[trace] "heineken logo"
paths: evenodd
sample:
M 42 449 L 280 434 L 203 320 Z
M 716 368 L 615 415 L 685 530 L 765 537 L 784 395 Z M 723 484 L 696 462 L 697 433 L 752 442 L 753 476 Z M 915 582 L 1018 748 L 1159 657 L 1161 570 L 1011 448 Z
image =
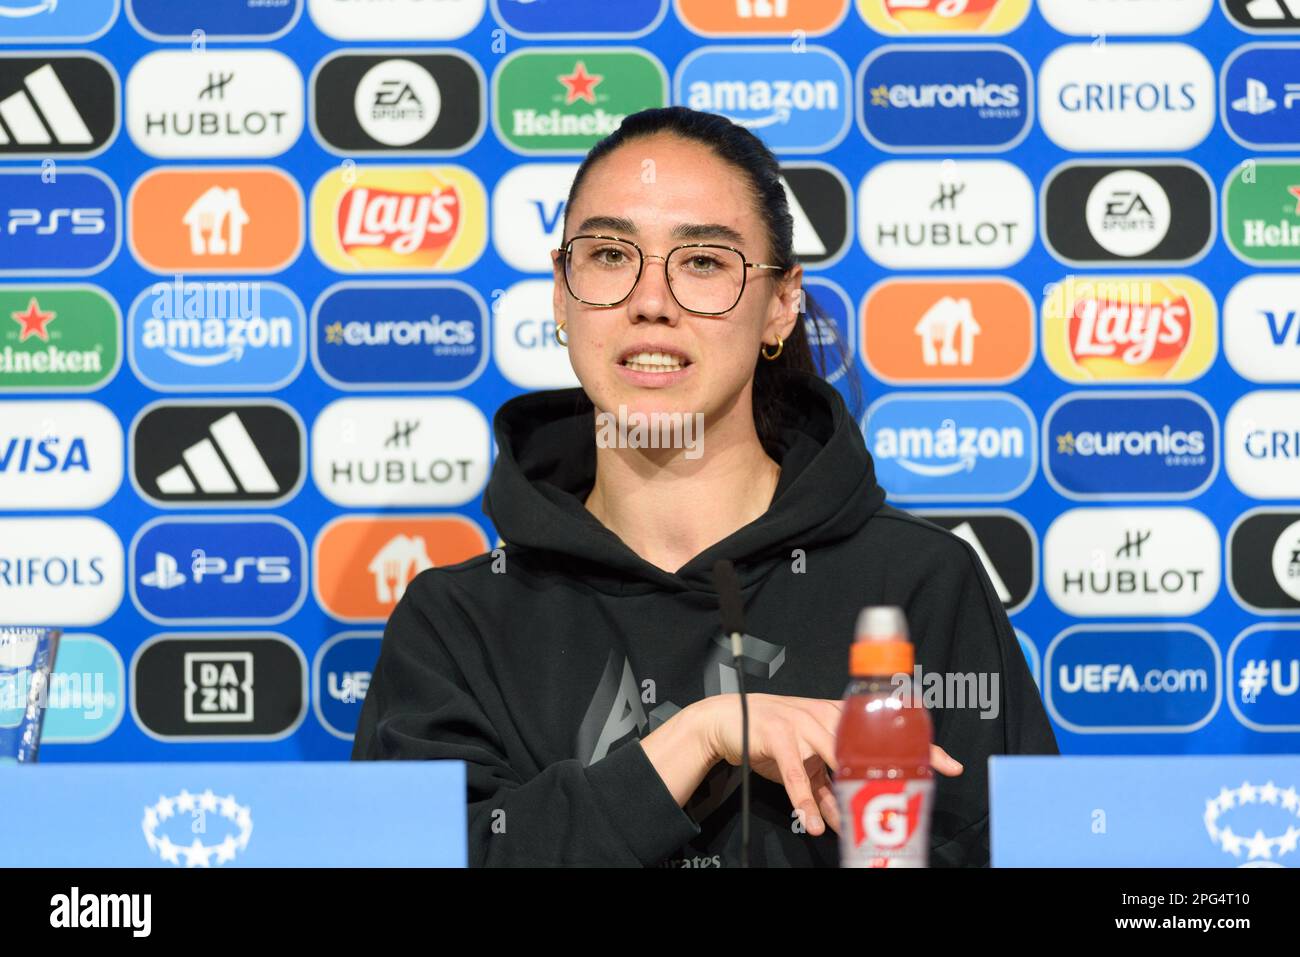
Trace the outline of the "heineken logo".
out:
M 667 73 L 658 61 L 645 51 L 613 48 L 524 50 L 507 57 L 493 78 L 493 124 L 499 139 L 515 152 L 530 154 L 582 154 L 616 129 L 625 116 L 640 110 L 668 105 Z
M 1229 248 L 1240 258 L 1249 263 L 1270 264 L 1300 264 L 1300 163 L 1283 160 L 1249 160 L 1236 169 L 1224 188 L 1224 234 Z
M 121 320 L 116 304 L 101 290 L 88 286 L 16 286 L 0 289 L 0 391 L 43 389 L 82 390 L 96 389 L 112 378 L 121 363 Z

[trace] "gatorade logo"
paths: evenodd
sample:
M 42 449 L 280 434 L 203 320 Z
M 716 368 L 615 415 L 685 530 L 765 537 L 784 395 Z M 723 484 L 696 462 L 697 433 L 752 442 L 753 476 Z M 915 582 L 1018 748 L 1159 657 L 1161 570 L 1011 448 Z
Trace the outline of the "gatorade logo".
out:
M 908 795 L 906 791 L 908 781 L 896 780 L 863 783 L 850 800 L 854 847 L 860 847 L 864 844 L 883 849 L 898 849 L 906 845 L 915 833 L 919 823 L 925 794 L 921 790 Z
M 129 241 L 135 257 L 148 269 L 163 273 L 276 273 L 295 260 L 303 244 L 303 197 L 296 182 L 280 169 L 248 167 L 205 167 L 188 169 L 166 168 L 152 170 L 135 183 L 128 200 Z
M 1051 288 L 1043 306 L 1043 350 L 1048 364 L 1057 375 L 1068 382 L 1189 382 L 1205 374 L 1217 351 L 1217 324 L 1214 298 L 1202 283 L 1187 277 L 1072 276 Z
M 857 0 L 858 12 L 872 29 L 888 35 L 897 34 L 944 36 L 979 34 L 991 35 L 1008 33 L 1018 27 L 1026 18 L 1031 0 Z
M 873 375 L 890 384 L 930 383 L 977 384 L 1003 384 L 1018 378 L 1031 363 L 1035 347 L 1032 303 L 1022 287 L 1006 279 L 978 279 L 947 281 L 902 279 L 882 281 L 868 293 L 861 310 L 861 336 L 863 360 Z
M 835 788 L 840 816 L 852 824 L 841 832 L 841 866 L 857 868 L 926 867 L 929 850 L 929 812 L 927 804 L 932 800 L 935 784 L 932 779 L 892 780 L 876 779 L 837 782 Z
M 350 165 L 328 173 L 317 182 L 312 195 L 312 245 L 325 266 L 344 272 L 443 272 L 464 269 L 479 259 L 487 242 L 487 197 L 482 183 L 469 170 L 448 166 L 395 166 L 357 167 Z

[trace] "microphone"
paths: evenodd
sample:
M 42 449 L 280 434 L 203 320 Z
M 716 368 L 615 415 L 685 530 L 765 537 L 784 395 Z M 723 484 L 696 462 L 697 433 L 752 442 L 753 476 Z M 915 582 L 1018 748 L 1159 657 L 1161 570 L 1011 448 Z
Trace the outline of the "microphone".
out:
M 713 581 L 719 597 L 720 611 L 723 633 L 730 638 L 734 670 L 737 676 L 742 718 L 741 811 L 741 868 L 749 868 L 750 801 L 749 723 L 743 663 L 743 641 L 744 627 L 743 602 L 738 578 L 733 564 L 726 560 L 718 560 L 713 567 Z

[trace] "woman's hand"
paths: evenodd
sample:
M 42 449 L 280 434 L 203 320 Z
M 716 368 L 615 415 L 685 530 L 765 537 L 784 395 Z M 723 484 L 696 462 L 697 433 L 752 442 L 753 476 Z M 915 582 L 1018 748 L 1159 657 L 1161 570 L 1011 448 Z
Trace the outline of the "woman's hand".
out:
M 840 700 L 749 693 L 750 761 L 755 773 L 784 787 L 808 832 L 816 836 L 824 833 L 827 822 L 838 833 L 841 822 L 830 776 L 838 769 L 835 754 L 835 740 L 844 701 Z M 741 712 L 737 693 L 707 697 L 685 709 L 694 708 L 705 751 L 711 761 L 724 760 L 733 765 L 741 765 Z M 962 766 L 937 745 L 931 745 L 931 766 L 939 773 L 952 777 L 962 772 Z

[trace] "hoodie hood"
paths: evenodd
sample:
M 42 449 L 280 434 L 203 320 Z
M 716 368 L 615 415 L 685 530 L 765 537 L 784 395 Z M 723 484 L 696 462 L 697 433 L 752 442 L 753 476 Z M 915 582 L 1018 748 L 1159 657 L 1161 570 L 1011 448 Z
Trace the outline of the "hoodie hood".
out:
M 514 547 L 549 553 L 548 560 L 574 569 L 590 584 L 603 590 L 685 590 L 713 592 L 712 565 L 721 558 L 734 562 L 743 586 L 765 575 L 775 561 L 789 561 L 793 548 L 808 549 L 853 536 L 885 500 L 860 430 L 838 390 L 817 376 L 792 372 L 787 387 L 790 411 L 772 454 L 783 468 L 773 501 L 764 514 L 690 560 L 673 574 L 642 559 L 585 508 L 584 502 L 594 484 L 596 464 L 594 407 L 581 388 L 534 392 L 506 401 L 493 418 L 498 454 L 482 503 L 503 541 Z

